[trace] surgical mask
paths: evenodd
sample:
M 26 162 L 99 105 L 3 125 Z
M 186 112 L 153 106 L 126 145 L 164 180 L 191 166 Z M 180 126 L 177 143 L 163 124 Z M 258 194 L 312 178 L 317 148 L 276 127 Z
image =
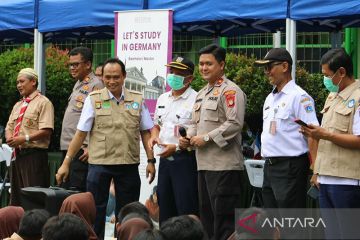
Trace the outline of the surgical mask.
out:
M 166 79 L 169 86 L 174 90 L 179 90 L 183 88 L 184 86 L 183 82 L 184 82 L 185 77 L 173 74 L 168 74 Z
M 323 81 L 324 85 L 329 92 L 338 92 L 339 90 L 339 84 L 341 83 L 342 79 L 341 80 L 338 84 L 338 85 L 333 84 L 332 78 L 336 75 L 337 71 L 336 71 L 334 75 L 331 78 L 329 77 L 324 76 Z

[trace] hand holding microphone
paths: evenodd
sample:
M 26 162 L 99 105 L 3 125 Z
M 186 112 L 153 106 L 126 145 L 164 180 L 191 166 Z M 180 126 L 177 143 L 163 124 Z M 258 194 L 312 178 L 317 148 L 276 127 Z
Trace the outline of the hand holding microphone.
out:
M 189 147 L 190 143 L 190 139 L 187 137 L 187 133 L 185 128 L 183 127 L 179 127 L 179 132 L 180 136 L 187 140 L 185 143 L 185 141 L 181 141 L 181 140 L 180 138 L 179 142 L 182 147 L 182 148 L 186 148 L 188 152 L 189 151 L 191 151 L 192 150 L 190 146 Z M 185 145 L 187 146 L 184 146 Z

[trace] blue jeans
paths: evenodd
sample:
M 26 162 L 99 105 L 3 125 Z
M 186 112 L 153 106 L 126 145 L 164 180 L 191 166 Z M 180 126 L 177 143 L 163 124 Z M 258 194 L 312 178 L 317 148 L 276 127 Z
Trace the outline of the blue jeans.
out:
M 320 191 L 319 200 L 321 211 L 322 216 L 325 221 L 326 225 L 325 233 L 326 239 L 343 239 L 347 236 L 355 236 L 352 234 L 357 234 L 356 223 L 348 216 L 352 215 L 345 209 L 354 208 L 360 208 L 360 186 L 342 185 L 320 184 Z M 334 209 L 334 211 L 330 211 L 330 209 Z

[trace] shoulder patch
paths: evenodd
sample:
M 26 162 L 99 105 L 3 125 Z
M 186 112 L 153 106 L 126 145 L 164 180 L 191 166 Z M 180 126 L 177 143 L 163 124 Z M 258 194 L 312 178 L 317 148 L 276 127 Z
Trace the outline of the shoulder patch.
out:
M 227 96 L 228 95 L 235 95 L 236 93 L 236 91 L 234 90 L 228 90 L 224 92 L 223 95 Z
M 300 102 L 302 103 L 306 102 L 311 101 L 309 97 L 305 97 L 303 98 L 302 98 Z

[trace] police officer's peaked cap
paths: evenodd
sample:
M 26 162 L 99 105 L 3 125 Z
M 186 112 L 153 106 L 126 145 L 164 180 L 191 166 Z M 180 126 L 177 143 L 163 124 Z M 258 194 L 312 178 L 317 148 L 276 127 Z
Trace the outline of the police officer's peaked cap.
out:
M 189 71 L 194 72 L 194 63 L 190 60 L 183 57 L 177 56 L 170 62 L 166 66 L 175 68 L 185 70 L 191 70 Z

